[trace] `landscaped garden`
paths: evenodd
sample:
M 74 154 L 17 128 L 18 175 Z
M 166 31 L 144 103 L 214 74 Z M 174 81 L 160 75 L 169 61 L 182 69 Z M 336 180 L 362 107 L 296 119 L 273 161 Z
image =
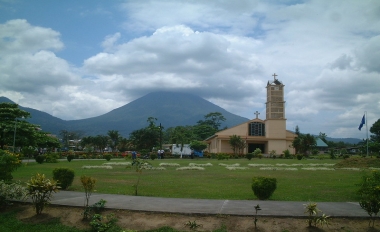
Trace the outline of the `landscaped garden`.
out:
M 215 159 L 179 159 L 147 160 L 154 168 L 143 170 L 140 178 L 138 195 L 177 198 L 229 199 L 240 199 L 244 200 L 257 199 L 251 190 L 252 178 L 256 176 L 272 177 L 277 179 L 277 188 L 270 199 L 281 201 L 330 201 L 341 202 L 358 200 L 357 191 L 362 174 L 371 170 L 365 167 L 348 167 L 340 166 L 336 168 L 335 164 L 341 162 L 343 159 L 305 159 L 301 160 L 293 159 L 276 159 L 265 158 L 252 160 L 242 159 L 219 160 Z M 102 193 L 134 195 L 133 186 L 138 176 L 135 170 L 131 166 L 131 160 L 122 159 L 102 160 L 83 160 L 63 161 L 56 163 L 47 163 L 39 164 L 35 162 L 27 163 L 13 172 L 14 180 L 24 182 L 28 181 L 33 174 L 38 173 L 44 174 L 51 178 L 53 169 L 60 167 L 66 167 L 75 171 L 74 183 L 67 189 L 74 191 L 84 191 L 80 181 L 80 176 L 85 175 L 97 179 L 96 192 Z M 362 160 L 371 158 L 358 158 Z M 378 159 L 374 158 L 372 164 Z
M 130 159 L 120 159 L 102 160 L 88 159 L 61 160 L 57 163 L 43 163 L 31 162 L 25 163 L 12 173 L 14 181 L 25 183 L 36 173 L 44 174 L 49 179 L 53 179 L 53 171 L 59 168 L 68 168 L 74 171 L 75 177 L 72 185 L 68 187 L 68 191 L 83 191 L 83 176 L 90 177 L 96 179 L 96 192 L 102 193 L 134 195 L 137 191 L 136 186 L 138 180 L 138 195 L 177 198 L 231 199 L 258 200 L 252 190 L 252 180 L 256 177 L 264 177 L 275 178 L 277 182 L 277 187 L 270 199 L 276 201 L 326 202 L 331 201 L 359 201 L 358 190 L 364 174 L 380 169 L 380 160 L 376 158 L 363 158 L 359 157 L 354 159 L 291 159 L 255 158 L 250 160 L 246 159 L 185 159 L 139 160 L 151 165 L 142 165 L 138 172 Z M 32 231 L 86 231 L 91 228 L 95 231 L 106 229 L 110 231 L 122 231 L 122 228 L 136 228 L 140 231 L 186 231 L 190 230 L 205 231 L 236 231 L 256 228 L 256 219 L 244 217 L 226 217 L 183 215 L 167 215 L 139 212 L 132 212 L 120 210 L 108 210 L 107 213 L 113 213 L 118 220 L 119 227 L 112 226 L 107 228 L 105 223 L 89 218 L 87 222 L 80 219 L 85 211 L 79 208 L 59 207 L 48 207 L 45 214 L 31 217 L 34 213 L 31 206 L 25 205 L 7 213 L 2 213 L 5 231 L 27 230 Z M 303 228 L 308 228 L 305 219 L 266 218 L 260 217 L 258 224 L 262 231 L 277 229 L 279 231 L 303 231 Z M 343 219 L 335 219 L 331 221 L 326 219 L 323 223 L 330 223 L 330 228 L 341 228 L 342 224 L 351 231 L 368 228 L 368 220 L 357 219 L 352 223 L 348 223 Z M 153 230 L 148 229 L 163 223 L 172 226 Z M 319 227 L 317 231 L 325 231 Z M 93 223 L 90 228 L 88 222 Z M 64 225 L 59 223 L 59 218 Z

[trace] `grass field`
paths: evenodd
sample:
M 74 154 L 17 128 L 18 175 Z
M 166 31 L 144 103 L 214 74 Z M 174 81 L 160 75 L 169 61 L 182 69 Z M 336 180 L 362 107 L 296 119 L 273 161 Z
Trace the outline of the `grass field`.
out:
M 175 170 L 179 167 L 167 166 L 165 170 L 143 170 L 139 187 L 138 195 L 145 196 L 180 198 L 227 199 L 234 199 L 251 200 L 256 199 L 251 188 L 252 177 L 256 176 L 277 177 L 277 188 L 270 200 L 287 201 L 307 201 L 328 202 L 333 201 L 337 202 L 354 201 L 358 200 L 356 193 L 358 187 L 356 186 L 364 172 L 368 172 L 368 169 L 334 169 L 332 165 L 340 161 L 331 159 L 319 160 L 273 159 L 234 159 L 226 160 L 204 159 L 195 160 L 185 159 L 165 159 L 163 160 L 148 160 L 155 167 L 160 167 L 160 163 L 175 163 L 182 167 L 189 166 L 189 163 L 204 164 L 209 163 L 213 166 L 205 166 L 203 170 Z M 108 162 L 104 160 L 75 160 L 71 162 L 63 161 L 56 163 L 49 163 L 39 164 L 34 162 L 26 164 L 13 173 L 14 180 L 24 182 L 28 181 L 32 175 L 38 172 L 45 174 L 48 178 L 52 178 L 52 169 L 59 167 L 67 167 L 75 170 L 75 179 L 73 185 L 68 189 L 74 191 L 82 191 L 80 176 L 85 175 L 91 176 L 97 179 L 96 191 L 100 193 L 120 194 L 133 195 L 133 185 L 137 179 L 137 173 L 133 169 L 120 165 L 112 165 L 113 169 L 82 169 L 84 165 L 100 166 Z M 227 165 L 238 164 L 246 169 L 229 170 L 220 164 Z M 129 160 L 118 160 L 114 159 L 109 162 L 125 162 Z

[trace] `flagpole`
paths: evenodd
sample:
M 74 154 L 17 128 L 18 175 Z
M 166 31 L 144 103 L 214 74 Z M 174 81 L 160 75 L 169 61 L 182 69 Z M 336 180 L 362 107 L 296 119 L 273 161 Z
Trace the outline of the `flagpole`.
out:
M 365 123 L 366 127 L 366 131 L 367 143 L 367 158 L 369 154 L 368 151 L 368 142 L 369 144 L 368 139 L 368 122 L 367 111 L 365 111 L 365 118 L 366 122 Z

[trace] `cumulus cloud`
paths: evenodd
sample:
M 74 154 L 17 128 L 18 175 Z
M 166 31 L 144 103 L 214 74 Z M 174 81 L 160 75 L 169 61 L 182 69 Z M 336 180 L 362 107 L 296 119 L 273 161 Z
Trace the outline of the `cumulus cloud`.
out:
M 153 91 L 168 90 L 194 93 L 236 114 L 254 119 L 253 111 L 261 112 L 260 118 L 265 118 L 266 84 L 274 71 L 285 85 L 286 114 L 288 130 L 300 125 L 301 132 L 317 134 L 321 131 L 336 137 L 364 137 L 356 128 L 364 111 L 368 112 L 369 125 L 373 124 L 380 114 L 380 97 L 378 89 L 380 85 L 380 71 L 378 63 L 380 59 L 380 1 L 362 1 L 350 0 L 343 2 L 322 0 L 300 1 L 190 1 L 174 0 L 152 1 L 132 1 L 117 4 L 118 12 L 111 8 L 103 9 L 107 16 L 120 14 L 123 19 L 118 28 L 104 32 L 103 41 L 96 41 L 100 48 L 76 67 L 70 65 L 70 61 L 59 57 L 59 51 L 64 48 L 60 32 L 48 26 L 35 26 L 22 19 L 8 21 L 0 25 L 0 94 L 13 97 L 24 105 L 43 110 L 65 119 L 76 119 L 100 115 Z
M 141 91 L 150 92 L 158 87 L 162 90 L 174 90 L 183 89 L 183 91 L 200 93 L 205 98 L 212 98 L 229 96 L 233 98 L 240 98 L 257 92 L 260 88 L 254 80 L 254 74 L 261 73 L 261 64 L 255 54 L 256 43 L 254 39 L 233 37 L 207 32 L 194 31 L 190 28 L 182 25 L 159 28 L 150 36 L 138 38 L 123 44 L 118 44 L 113 47 L 114 52 L 102 52 L 84 61 L 84 68 L 93 75 L 101 76 L 99 82 L 113 81 L 106 86 L 117 91 L 124 91 L 130 93 L 136 91 L 141 95 Z M 251 44 L 247 46 L 247 40 L 251 40 Z M 240 85 L 244 82 L 244 87 Z

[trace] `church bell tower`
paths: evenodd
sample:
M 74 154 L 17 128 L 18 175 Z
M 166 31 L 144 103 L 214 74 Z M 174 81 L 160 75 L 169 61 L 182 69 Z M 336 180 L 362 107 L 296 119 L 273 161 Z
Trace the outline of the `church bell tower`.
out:
M 284 85 L 277 79 L 277 75 L 273 73 L 274 81 L 268 81 L 267 88 L 266 116 L 265 122 L 266 130 L 266 138 L 270 140 L 268 140 L 268 151 L 275 150 L 278 152 L 282 152 L 281 147 L 283 148 L 286 147 L 286 123 L 285 112 L 284 89 Z
M 275 77 L 278 76 L 274 73 L 272 76 L 274 77 L 274 81 L 270 82 L 268 80 L 267 88 L 267 92 L 266 113 L 266 118 L 267 120 L 276 119 L 285 119 L 285 111 L 284 90 L 284 85 Z

